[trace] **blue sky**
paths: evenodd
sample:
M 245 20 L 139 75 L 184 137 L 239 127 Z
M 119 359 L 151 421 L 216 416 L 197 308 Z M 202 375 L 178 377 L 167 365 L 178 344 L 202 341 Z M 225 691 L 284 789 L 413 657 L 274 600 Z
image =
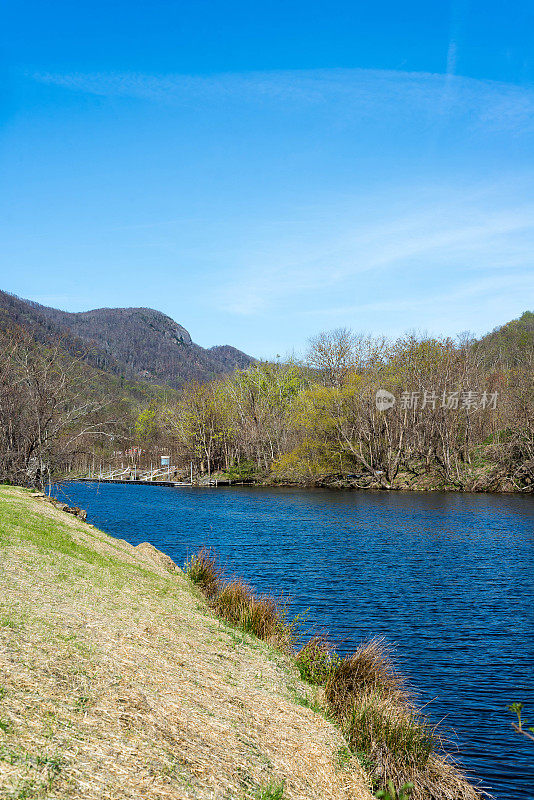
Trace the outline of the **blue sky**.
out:
M 204 346 L 228 342 L 260 357 L 301 350 L 310 334 L 340 326 L 393 336 L 413 328 L 435 333 L 484 332 L 534 306 L 534 7 L 531 2 L 342 2 L 92 2 L 6 2 L 0 31 L 1 106 L 0 289 L 71 311 L 107 306 L 151 306 L 173 316 Z

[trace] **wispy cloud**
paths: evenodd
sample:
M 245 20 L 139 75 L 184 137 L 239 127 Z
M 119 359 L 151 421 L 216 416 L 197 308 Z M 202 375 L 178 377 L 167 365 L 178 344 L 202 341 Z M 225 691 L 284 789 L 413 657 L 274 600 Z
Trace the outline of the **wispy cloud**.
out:
M 310 311 L 295 312 L 305 316 L 345 318 L 363 313 L 404 312 L 414 315 L 423 310 L 430 310 L 432 315 L 447 313 L 447 309 L 451 307 L 457 307 L 463 302 L 476 300 L 480 302 L 489 297 L 493 298 L 501 292 L 523 295 L 528 306 L 528 299 L 534 295 L 534 274 L 511 274 L 485 277 L 474 280 L 461 281 L 459 285 L 449 291 L 424 292 L 416 296 L 401 298 L 396 297 L 385 301 L 346 305 Z
M 329 114 L 336 105 L 342 115 L 383 115 L 394 109 L 402 108 L 404 114 L 416 113 L 425 118 L 443 114 L 469 118 L 471 124 L 480 123 L 501 128 L 534 129 L 534 89 L 500 82 L 468 78 L 456 75 L 457 41 L 450 38 L 446 74 L 358 69 L 299 70 L 217 74 L 209 76 L 175 74 L 156 76 L 139 73 L 60 73 L 38 72 L 31 75 L 32 79 L 48 85 L 104 97 L 120 97 L 167 104 L 197 104 L 205 102 L 282 103 L 289 109 L 313 105 Z
M 312 293 L 333 297 L 332 308 L 337 309 L 336 295 L 353 292 L 363 273 L 372 273 L 381 287 L 397 275 L 420 269 L 448 281 L 462 283 L 467 273 L 479 270 L 501 272 L 512 269 L 531 270 L 534 247 L 534 202 L 495 202 L 495 190 L 488 196 L 462 199 L 453 191 L 446 200 L 431 202 L 419 200 L 411 213 L 402 212 L 385 198 L 367 198 L 372 211 L 364 213 L 362 201 L 356 202 L 351 214 L 344 210 L 342 221 L 338 218 L 334 224 L 327 217 L 320 226 L 312 218 L 308 227 L 302 225 L 292 236 L 279 232 L 270 244 L 248 244 L 241 257 L 242 264 L 220 290 L 218 298 L 227 310 L 237 314 L 250 315 L 266 311 L 276 305 L 298 297 L 302 300 Z
M 448 76 L 456 75 L 459 45 L 459 40 L 461 39 L 463 26 L 467 11 L 467 0 L 451 0 L 450 15 L 450 32 L 447 53 L 447 58 L 446 71 Z
M 428 306 L 468 305 L 472 299 L 526 294 L 532 286 L 532 255 L 534 251 L 534 196 L 522 155 L 534 134 L 534 88 L 459 76 L 464 0 L 453 0 L 448 51 L 444 53 L 444 74 L 353 69 L 301 70 L 219 74 L 210 76 L 115 73 L 32 74 L 31 79 L 61 90 L 155 105 L 181 113 L 183 108 L 208 110 L 208 132 L 229 117 L 239 121 L 250 112 L 250 126 L 243 125 L 243 162 L 248 148 L 250 175 L 263 168 L 261 146 L 269 137 L 262 126 L 275 119 L 273 139 L 283 130 L 294 136 L 290 147 L 272 161 L 280 179 L 277 188 L 248 185 L 248 196 L 274 194 L 263 207 L 250 213 L 229 194 L 237 213 L 222 212 L 215 234 L 188 238 L 191 232 L 172 215 L 126 227 L 168 229 L 168 241 L 176 259 L 210 273 L 210 280 L 199 283 L 199 292 L 213 311 L 233 314 L 235 323 L 255 315 L 273 318 L 294 306 L 299 314 L 322 315 L 336 323 L 351 314 L 404 309 L 416 316 Z M 304 191 L 287 181 L 286 160 L 300 158 L 297 180 L 317 167 L 317 180 L 301 183 L 316 192 L 315 203 L 303 199 Z M 279 115 L 299 115 L 315 127 L 309 139 L 304 125 L 278 125 Z M 518 142 L 518 157 L 504 161 L 510 173 L 499 186 L 492 177 Z M 328 186 L 330 164 L 339 170 L 330 193 Z M 201 226 L 212 226 L 212 206 L 202 217 Z M 292 208 L 285 198 L 287 187 L 299 198 Z M 386 157 L 390 172 L 374 179 Z M 338 146 L 346 148 L 337 163 L 332 156 Z M 339 175 L 344 167 L 354 179 L 345 181 Z M 416 284 L 402 283 L 402 275 L 410 275 Z M 332 132 L 344 128 L 343 135 L 334 141 Z M 237 113 L 216 116 L 219 108 Z M 240 151 L 228 168 L 240 164 Z M 410 169 L 419 170 L 419 178 L 410 176 Z M 233 128 L 225 140 L 232 144 Z M 489 141 L 498 142 L 492 152 Z M 404 137 L 399 145 L 397 131 Z

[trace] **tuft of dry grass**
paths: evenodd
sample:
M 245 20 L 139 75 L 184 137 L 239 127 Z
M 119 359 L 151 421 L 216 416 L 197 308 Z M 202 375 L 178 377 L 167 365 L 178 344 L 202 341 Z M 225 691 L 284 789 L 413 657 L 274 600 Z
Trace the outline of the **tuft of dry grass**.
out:
M 193 555 L 185 565 L 184 570 L 187 576 L 193 583 L 197 585 L 204 595 L 210 600 L 217 596 L 220 590 L 222 582 L 223 570 L 218 564 L 215 554 L 210 549 L 203 547 L 197 554 Z
M 376 638 L 361 644 L 353 654 L 339 660 L 329 674 L 325 689 L 325 696 L 332 709 L 341 717 L 351 712 L 353 698 L 361 693 L 369 690 L 407 705 L 410 701 L 403 676 L 396 670 L 392 662 L 390 649 L 386 644 L 383 638 Z
M 278 598 L 267 595 L 256 595 L 250 586 L 241 580 L 234 579 L 223 585 L 211 604 L 215 613 L 230 623 L 266 642 L 273 644 L 283 652 L 291 652 L 294 641 L 294 623 L 288 621 L 286 603 L 282 597 Z
M 386 789 L 390 779 L 397 788 L 411 782 L 413 786 L 411 797 L 415 800 L 477 800 L 482 797 L 449 757 L 443 754 L 443 744 L 438 730 L 419 712 L 402 676 L 393 666 L 390 650 L 382 639 L 376 638 L 359 646 L 355 653 L 339 660 L 329 674 L 325 688 L 325 701 L 340 724 L 350 749 L 354 752 L 364 754 L 368 772 L 375 788 Z
M 249 584 L 238 578 L 224 580 L 224 571 L 219 565 L 215 554 L 207 548 L 203 548 L 185 564 L 186 575 L 198 587 L 208 600 L 215 613 L 224 620 L 261 640 L 272 644 L 285 653 L 292 653 L 295 640 L 296 620 L 289 621 L 287 614 L 287 599 L 266 594 L 258 595 Z
M 378 692 L 368 691 L 353 697 L 352 707 L 343 720 L 343 729 L 350 747 L 357 752 L 363 752 L 374 762 L 373 777 L 383 780 L 393 779 L 395 785 L 400 786 L 412 779 L 414 774 L 426 765 L 437 743 L 436 736 L 426 720 L 416 712 L 402 707 Z

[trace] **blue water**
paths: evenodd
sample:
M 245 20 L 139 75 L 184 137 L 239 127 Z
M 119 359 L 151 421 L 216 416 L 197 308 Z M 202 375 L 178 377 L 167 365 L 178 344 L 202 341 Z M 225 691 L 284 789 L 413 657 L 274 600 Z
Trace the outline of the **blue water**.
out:
M 368 492 L 333 492 L 317 490 L 245 488 L 194 489 L 119 485 L 65 484 L 56 495 L 88 510 L 90 521 L 111 534 L 135 544 L 148 540 L 171 556 L 179 565 L 202 545 L 213 546 L 230 571 L 248 579 L 257 589 L 290 593 L 294 612 L 307 612 L 307 624 L 328 630 L 343 652 L 352 649 L 367 636 L 385 636 L 395 647 L 397 663 L 416 688 L 432 719 L 455 730 L 455 755 L 498 800 L 534 799 L 534 742 L 513 732 L 507 703 L 524 701 L 526 716 L 534 726 L 534 498 L 526 496 Z

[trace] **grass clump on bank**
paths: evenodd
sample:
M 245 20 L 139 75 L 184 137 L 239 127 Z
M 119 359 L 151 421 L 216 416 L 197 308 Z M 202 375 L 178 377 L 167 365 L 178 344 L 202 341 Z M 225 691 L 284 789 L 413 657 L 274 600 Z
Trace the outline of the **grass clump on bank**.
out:
M 440 733 L 418 709 L 402 675 L 394 667 L 390 651 L 383 639 L 374 639 L 359 646 L 354 653 L 340 658 L 325 633 L 315 634 L 296 652 L 295 621 L 287 622 L 287 606 L 276 598 L 257 595 L 247 583 L 237 579 L 226 581 L 213 552 L 203 549 L 186 564 L 186 574 L 203 591 L 215 613 L 226 621 L 292 655 L 293 662 L 303 680 L 322 689 L 324 712 L 338 723 L 350 751 L 356 756 L 368 775 L 371 786 L 382 798 L 408 796 L 416 800 L 476 800 L 482 796 L 467 780 L 443 749 Z
M 326 635 L 321 633 L 313 636 L 295 655 L 295 663 L 302 679 L 310 683 L 321 686 L 326 684 L 329 678 L 340 661 L 339 657 L 333 652 L 333 648 Z
M 218 564 L 216 557 L 210 550 L 203 548 L 185 564 L 185 571 L 190 580 L 198 586 L 208 600 L 215 613 L 227 622 L 260 639 L 274 645 L 284 653 L 291 652 L 295 642 L 296 621 L 288 621 L 286 603 L 283 597 L 278 598 L 266 595 L 259 595 L 246 583 L 239 579 L 225 580 L 223 570 Z
M 186 565 L 185 571 L 190 580 L 197 585 L 204 595 L 210 600 L 218 594 L 220 589 L 223 571 L 218 565 L 215 555 L 211 551 L 206 548 L 202 548 Z

